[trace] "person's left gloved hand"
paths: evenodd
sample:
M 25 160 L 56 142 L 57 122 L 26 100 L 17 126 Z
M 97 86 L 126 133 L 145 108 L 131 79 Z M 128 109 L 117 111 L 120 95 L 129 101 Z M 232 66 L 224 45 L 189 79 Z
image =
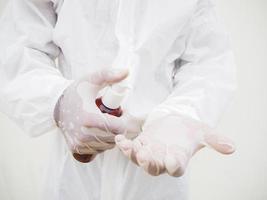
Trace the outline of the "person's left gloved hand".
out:
M 125 155 L 151 175 L 156 176 L 166 172 L 170 175 L 178 177 L 183 175 L 190 159 L 197 151 L 206 146 L 208 146 L 223 154 L 230 154 L 234 152 L 235 148 L 233 142 L 225 137 L 214 133 L 214 131 L 204 124 L 192 119 L 181 115 L 166 113 L 159 111 L 155 111 L 149 115 L 146 121 L 141 134 L 133 140 L 126 139 L 123 135 L 117 135 L 115 139 L 117 145 Z

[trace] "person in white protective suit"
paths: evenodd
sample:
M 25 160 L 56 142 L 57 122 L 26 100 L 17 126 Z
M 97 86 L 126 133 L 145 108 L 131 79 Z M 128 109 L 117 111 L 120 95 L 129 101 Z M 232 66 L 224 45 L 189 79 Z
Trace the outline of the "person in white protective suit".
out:
M 208 0 L 62 0 L 10 0 L 0 22 L 0 88 L 1 110 L 31 136 L 37 136 L 53 131 L 51 154 L 47 169 L 46 181 L 43 186 L 44 190 L 44 199 L 65 200 L 183 200 L 187 198 L 186 168 L 191 157 L 204 146 L 208 146 L 223 154 L 229 154 L 235 151 L 232 141 L 215 133 L 213 129 L 235 90 L 235 69 L 232 52 L 229 45 L 229 39 L 216 16 L 213 3 Z M 123 115 L 119 117 L 101 113 L 94 101 L 107 85 L 117 84 L 135 75 L 131 89 L 121 105 L 123 110 Z

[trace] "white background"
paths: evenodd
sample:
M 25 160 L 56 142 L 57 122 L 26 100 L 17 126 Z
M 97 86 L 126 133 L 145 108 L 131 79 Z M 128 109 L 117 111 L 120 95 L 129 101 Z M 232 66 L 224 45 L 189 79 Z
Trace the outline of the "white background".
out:
M 190 178 L 191 192 L 191 200 L 267 200 L 267 88 L 267 83 L 266 79 L 267 73 L 267 0 L 217 0 L 217 5 L 218 11 L 232 37 L 233 48 L 235 52 L 238 71 L 239 90 L 233 103 L 224 115 L 218 129 L 234 139 L 237 145 L 237 152 L 231 157 L 221 156 L 207 149 L 200 152 L 192 161 L 190 165 L 191 174 Z M 30 139 L 26 136 L 11 122 L 4 116 L 0 114 L 0 200 L 38 200 L 40 177 L 40 170 L 42 170 L 42 164 L 48 156 L 49 133 L 45 136 L 35 139 Z M 0 0 L 0 14 L 6 1 L 7 0 Z

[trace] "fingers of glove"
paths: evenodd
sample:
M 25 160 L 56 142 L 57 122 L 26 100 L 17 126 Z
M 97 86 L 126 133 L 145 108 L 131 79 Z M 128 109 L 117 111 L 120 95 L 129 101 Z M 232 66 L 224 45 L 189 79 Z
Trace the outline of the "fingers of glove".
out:
M 139 133 L 141 132 L 142 124 L 142 119 L 137 118 L 132 116 L 128 114 L 122 115 L 119 119 L 118 117 L 106 114 L 104 114 L 103 116 L 102 114 L 103 120 L 107 123 L 103 124 L 99 124 L 98 128 L 103 130 L 107 130 L 116 135 L 120 134 L 124 134 L 127 138 L 131 139 L 136 138 Z
M 159 175 L 165 171 L 163 160 L 164 155 L 159 155 L 156 151 L 156 157 L 152 154 L 154 154 L 153 149 L 152 149 L 147 146 L 148 144 L 147 138 L 145 137 L 140 136 L 133 141 L 126 139 L 124 135 L 119 135 L 115 137 L 115 139 L 116 143 L 123 153 L 136 164 L 143 168 L 145 171 L 154 176 L 155 176 Z
M 123 134 L 128 131 L 127 130 L 126 124 L 124 118 L 120 118 L 112 115 L 106 114 L 101 115 L 102 118 L 105 123 L 99 124 L 99 126 L 97 128 L 104 130 L 103 129 L 107 130 L 106 129 L 110 132 L 116 135 L 121 134 Z
M 133 141 L 128 139 L 123 135 L 117 135 L 115 139 L 117 145 L 128 158 L 133 162 L 138 165 L 139 165 L 138 160 L 137 162 L 137 157 L 136 157 L 138 153 L 142 148 L 144 143 L 141 140 L 141 136 L 139 139 L 139 137 L 134 140 Z
M 186 167 L 188 162 L 190 158 L 190 153 L 187 152 L 184 148 L 180 148 L 176 146 L 171 146 L 167 147 L 166 155 L 164 161 L 167 173 L 172 176 L 177 177 L 178 177 L 182 176 L 185 172 Z
M 93 139 L 86 141 L 88 140 L 81 141 L 77 138 L 76 137 L 71 140 L 73 141 L 69 143 L 70 149 L 73 151 L 71 152 L 82 154 L 96 154 L 112 148 L 115 146 L 115 143 L 109 143 L 100 141 L 99 139 L 92 136 L 89 136 Z
M 129 113 L 128 112 L 128 111 L 124 109 L 123 115 L 120 118 L 124 120 L 125 124 L 125 125 L 127 128 L 127 132 L 131 132 L 140 133 L 142 131 L 142 127 L 144 123 L 145 119 L 145 116 L 136 117 L 132 115 Z
M 149 163 L 147 170 L 148 173 L 153 176 L 158 176 L 162 174 L 166 171 L 165 168 L 164 164 L 160 161 L 158 160 L 154 160 L 150 162 Z
M 113 84 L 121 81 L 127 77 L 129 72 L 125 69 L 104 69 L 99 71 L 98 71 L 89 75 L 86 79 L 91 83 L 98 86 L 102 86 L 110 84 Z
M 126 130 L 125 123 L 123 119 L 107 114 L 98 113 L 100 114 L 89 113 L 88 114 L 84 115 L 83 119 L 81 122 L 83 125 L 89 128 L 97 128 L 101 130 L 109 133 L 115 135 L 119 134 L 123 134 Z
M 87 143 L 82 142 L 76 138 L 73 138 L 72 141 L 71 145 L 70 143 L 70 148 L 73 153 L 84 154 L 97 154 L 98 152 L 97 150 L 92 147 Z
M 82 141 L 80 140 L 76 137 L 72 138 L 71 142 L 69 142 L 69 144 L 70 148 L 73 153 L 86 154 L 96 154 L 100 152 L 105 151 L 105 150 L 113 148 L 116 145 L 113 143 L 107 143 L 99 141 L 95 138 L 95 137 L 91 136 L 92 139 L 87 141 L 87 140 Z
M 80 146 L 76 146 L 74 150 L 73 148 L 72 151 L 73 153 L 82 154 L 80 155 L 85 154 L 97 154 L 98 152 L 99 151 L 92 149 L 94 148 L 89 147 L 88 149 L 88 147 Z
M 104 143 L 108 143 L 112 144 L 116 143 L 114 141 L 115 135 L 105 131 L 101 130 L 97 128 L 95 128 L 81 127 L 80 140 L 84 142 L 96 141 Z
M 143 145 L 143 148 L 138 152 L 137 157 L 137 158 L 139 165 L 143 167 L 145 171 L 147 171 L 150 175 L 155 176 L 157 176 L 165 172 L 164 159 L 166 150 L 165 145 L 157 143 L 157 141 L 151 141 L 147 144 Z
M 117 135 L 115 138 L 115 142 L 118 147 L 122 152 L 124 155 L 130 159 L 131 157 L 133 142 L 125 137 L 124 135 Z
M 148 173 L 153 176 L 157 176 L 165 172 L 165 167 L 163 161 L 163 159 L 158 155 L 154 155 L 150 148 L 149 149 L 145 147 L 143 147 L 137 154 L 137 162 L 138 162 L 140 167 L 141 167 Z
M 112 149 L 115 145 L 115 144 L 100 142 L 102 141 L 90 141 L 92 142 L 88 142 L 87 145 L 88 145 L 95 150 L 100 151 L 104 151 L 110 149 Z
M 235 146 L 233 142 L 233 141 L 226 137 L 221 135 L 213 134 L 204 134 L 204 141 L 207 145 L 208 146 L 212 148 L 218 152 L 224 154 L 231 154 L 235 152 Z
M 137 138 L 133 140 L 132 150 L 131 151 L 130 158 L 134 163 L 138 165 L 137 156 L 138 152 L 143 148 L 143 146 L 139 139 L 140 138 Z
M 85 147 L 89 149 L 91 148 L 92 149 L 96 151 L 104 151 L 110 149 L 112 149 L 115 145 L 114 140 L 114 136 L 112 139 L 108 137 L 104 137 L 100 138 L 95 135 L 84 136 L 84 134 L 81 142 L 79 139 L 79 142 L 80 146 Z M 99 129 L 93 133 L 97 133 L 98 130 L 98 133 L 99 135 L 101 131 Z M 107 133 L 103 132 L 102 135 L 106 134 Z
M 104 131 L 109 132 L 116 135 L 119 134 L 126 134 L 130 135 L 130 139 L 131 138 L 135 136 L 142 131 L 141 130 L 141 129 L 143 122 L 144 119 L 140 117 L 141 118 L 134 117 L 130 115 L 127 113 L 124 114 L 120 117 L 119 118 L 115 116 L 107 114 L 97 113 L 83 113 L 83 115 L 81 118 L 81 123 L 84 127 L 85 126 L 93 128 L 93 127 L 98 128 Z

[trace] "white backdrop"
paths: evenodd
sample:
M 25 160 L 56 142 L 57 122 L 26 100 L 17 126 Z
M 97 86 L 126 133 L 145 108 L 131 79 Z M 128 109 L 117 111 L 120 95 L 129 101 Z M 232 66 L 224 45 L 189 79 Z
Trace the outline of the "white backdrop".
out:
M 190 178 L 191 192 L 191 200 L 267 200 L 267 88 L 267 83 L 266 79 L 267 73 L 267 0 L 217 0 L 218 11 L 222 17 L 225 24 L 232 37 L 232 42 L 236 55 L 238 70 L 239 89 L 232 105 L 225 113 L 219 126 L 219 130 L 234 139 L 237 145 L 237 152 L 232 156 L 228 157 L 219 155 L 207 149 L 198 154 L 193 160 L 190 165 L 191 174 Z M 34 139 L 30 139 L 26 136 L 11 122 L 4 116 L 0 114 L 0 200 L 38 200 L 40 177 L 40 172 L 42 169 L 42 164 L 48 156 L 48 147 L 50 134 Z M 7 0 L 0 0 L 0 13 L 5 4 Z

